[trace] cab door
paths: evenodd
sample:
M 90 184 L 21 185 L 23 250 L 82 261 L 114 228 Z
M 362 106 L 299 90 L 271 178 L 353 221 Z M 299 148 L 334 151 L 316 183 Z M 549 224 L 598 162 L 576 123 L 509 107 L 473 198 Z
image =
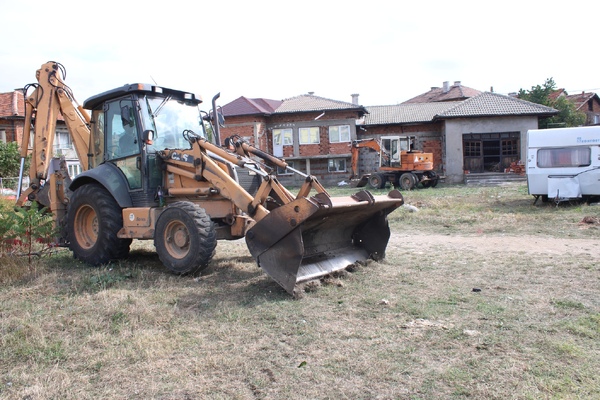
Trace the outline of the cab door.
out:
M 141 155 L 141 140 L 139 136 L 138 122 L 136 119 L 136 109 L 131 99 L 122 99 L 105 103 L 104 107 L 105 115 L 105 130 L 106 134 L 105 147 L 106 156 L 107 160 L 113 163 L 122 171 L 126 178 L 129 185 L 130 190 L 142 189 Z

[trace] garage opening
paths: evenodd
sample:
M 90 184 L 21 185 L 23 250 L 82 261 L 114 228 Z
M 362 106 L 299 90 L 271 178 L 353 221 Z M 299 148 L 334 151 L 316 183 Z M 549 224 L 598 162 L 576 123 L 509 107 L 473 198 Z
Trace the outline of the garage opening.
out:
M 502 132 L 500 133 L 479 133 L 463 134 L 463 163 L 465 171 L 472 173 L 499 172 L 503 172 L 512 163 L 520 160 L 520 132 Z

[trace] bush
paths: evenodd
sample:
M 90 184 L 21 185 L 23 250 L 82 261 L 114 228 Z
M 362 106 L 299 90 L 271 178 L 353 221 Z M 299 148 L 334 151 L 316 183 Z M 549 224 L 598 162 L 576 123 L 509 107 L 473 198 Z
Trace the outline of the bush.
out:
M 54 239 L 57 233 L 51 214 L 47 213 L 47 209 L 38 207 L 37 203 L 34 202 L 30 208 L 17 208 L 14 210 L 7 209 L 6 202 L 2 202 L 0 209 L 0 237 L 4 238 L 0 241 L 0 257 L 19 255 L 27 255 L 30 263 L 32 256 L 36 255 L 40 256 L 53 248 Z

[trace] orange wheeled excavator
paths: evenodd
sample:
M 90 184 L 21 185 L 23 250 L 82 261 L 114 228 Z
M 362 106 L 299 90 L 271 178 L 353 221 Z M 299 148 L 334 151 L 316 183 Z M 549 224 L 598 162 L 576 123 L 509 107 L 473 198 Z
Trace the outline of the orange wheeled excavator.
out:
M 407 190 L 412 190 L 420 184 L 423 188 L 434 187 L 438 184 L 440 177 L 435 171 L 432 153 L 425 153 L 411 148 L 415 137 L 407 136 L 383 136 L 379 139 L 372 138 L 356 140 L 351 143 L 352 178 L 356 187 L 362 187 L 368 185 L 373 188 L 384 188 L 389 181 L 393 186 Z M 376 151 L 379 156 L 377 170 L 359 177 L 359 152 L 361 148 L 366 148 Z
M 78 106 L 71 90 L 64 82 L 64 67 L 56 62 L 47 62 L 36 73 L 37 82 L 25 88 L 27 125 L 23 136 L 22 159 L 26 158 L 29 136 L 33 137 L 29 188 L 19 188 L 17 204 L 26 207 L 35 202 L 51 211 L 61 234 L 56 242 L 70 248 L 75 258 L 93 265 L 99 265 L 127 257 L 133 239 L 153 240 L 159 258 L 166 267 L 177 274 L 197 273 L 207 267 L 215 252 L 217 240 L 245 238 L 249 250 L 259 266 L 290 294 L 297 295 L 304 283 L 324 276 L 359 261 L 384 257 L 390 234 L 387 215 L 403 204 L 403 197 L 397 189 L 377 197 L 364 190 L 347 197 L 331 197 L 315 177 L 306 175 L 303 185 L 295 195 L 279 182 L 273 172 L 277 166 L 287 168 L 285 161 L 255 148 L 238 137 L 231 138 L 232 149 L 221 146 L 219 138 L 220 114 L 216 105 L 217 94 L 212 100 L 212 113 L 199 111 L 202 100 L 192 93 L 146 84 L 129 84 L 91 97 Z M 53 157 L 52 151 L 57 118 L 63 116 L 84 171 L 71 180 L 63 160 Z

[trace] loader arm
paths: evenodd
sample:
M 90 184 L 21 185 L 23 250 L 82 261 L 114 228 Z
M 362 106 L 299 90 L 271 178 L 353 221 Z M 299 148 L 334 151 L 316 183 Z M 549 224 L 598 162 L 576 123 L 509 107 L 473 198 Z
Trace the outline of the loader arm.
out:
M 36 201 L 53 211 L 57 208 L 63 208 L 60 203 L 66 204 L 66 186 L 63 181 L 68 181 L 69 177 L 65 170 L 60 171 L 60 165 L 54 157 L 54 152 L 53 148 L 56 131 L 57 120 L 62 115 L 70 135 L 78 158 L 83 170 L 89 169 L 90 119 L 88 114 L 81 106 L 77 105 L 69 87 L 63 81 L 64 70 L 60 64 L 53 62 L 47 62 L 36 72 L 37 84 L 29 85 L 35 87 L 31 94 L 27 94 L 27 86 L 24 90 L 25 100 L 25 124 L 21 147 L 21 169 L 20 173 L 21 181 L 24 174 L 24 161 L 28 154 L 30 135 L 33 139 L 29 174 L 30 180 L 30 187 L 23 191 L 19 190 L 17 205 L 22 206 L 28 201 Z M 52 176 L 55 172 L 59 173 L 56 177 Z M 46 190 L 42 195 L 41 190 Z
M 282 205 L 288 204 L 298 198 L 308 196 L 313 189 L 317 193 L 328 194 L 316 178 L 308 176 L 298 194 L 296 196 L 286 188 L 274 177 L 261 168 L 252 160 L 245 155 L 230 152 L 201 137 L 191 137 L 192 150 L 182 151 L 162 151 L 161 156 L 166 163 L 167 171 L 196 180 L 203 178 L 212 184 L 220 195 L 232 201 L 236 206 L 249 215 L 257 222 L 261 220 L 270 213 L 264 205 L 270 195 L 275 194 Z M 254 196 L 244 190 L 216 160 L 210 155 L 213 154 L 239 167 L 250 169 L 262 177 L 261 184 Z M 178 153 L 189 153 L 188 161 L 179 161 L 182 157 Z M 188 165 L 194 164 L 194 170 L 190 171 Z M 272 156 L 272 161 L 279 160 Z

